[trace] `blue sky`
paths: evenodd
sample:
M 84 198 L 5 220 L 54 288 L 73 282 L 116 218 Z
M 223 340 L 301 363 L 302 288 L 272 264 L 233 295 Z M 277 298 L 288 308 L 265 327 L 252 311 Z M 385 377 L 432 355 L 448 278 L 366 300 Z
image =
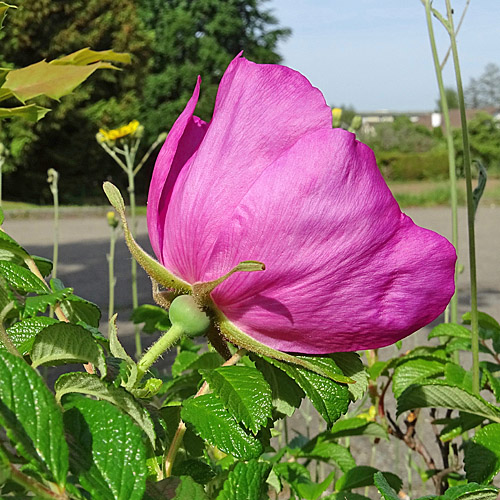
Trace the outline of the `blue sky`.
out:
M 278 18 L 282 26 L 290 27 L 293 32 L 290 38 L 280 44 L 279 49 L 284 58 L 284 64 L 298 70 L 322 91 L 329 105 L 353 105 L 358 112 L 385 109 L 400 111 L 434 110 L 438 93 L 426 25 L 424 8 L 420 0 L 271 0 L 265 4 Z M 486 65 L 491 62 L 500 65 L 500 0 L 471 0 L 458 40 L 458 46 L 464 83 L 481 75 Z M 449 45 L 448 36 L 437 20 L 434 25 L 439 50 L 442 59 Z M 452 0 L 457 24 L 466 0 Z M 445 84 L 454 84 L 451 57 L 445 69 Z M 434 5 L 442 14 L 446 12 L 444 0 L 435 0 Z

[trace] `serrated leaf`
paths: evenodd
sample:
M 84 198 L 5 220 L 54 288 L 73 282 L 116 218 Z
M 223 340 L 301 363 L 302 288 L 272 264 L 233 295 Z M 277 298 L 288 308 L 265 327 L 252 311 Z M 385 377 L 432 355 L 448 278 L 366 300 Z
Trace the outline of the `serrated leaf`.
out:
M 161 389 L 163 384 L 162 380 L 155 378 L 148 378 L 142 387 L 133 389 L 132 391 L 135 397 L 145 399 L 150 398 L 156 395 Z
M 101 317 L 101 312 L 98 306 L 91 302 L 74 295 L 69 295 L 66 299 L 61 302 L 60 306 L 63 312 L 70 321 L 75 324 L 81 322 L 85 323 L 95 328 L 98 328 Z
M 182 500 L 207 500 L 208 498 L 202 486 L 194 481 L 191 477 L 187 476 L 180 476 L 180 483 L 177 487 L 175 491 L 175 499 Z
M 485 417 L 495 422 L 500 422 L 500 410 L 483 399 L 482 397 L 469 393 L 462 389 L 446 384 L 435 382 L 432 384 L 409 386 L 398 399 L 397 414 L 398 415 L 405 411 L 425 407 L 443 407 L 466 412 Z
M 146 434 L 154 448 L 156 439 L 153 422 L 147 411 L 135 400 L 131 394 L 121 387 L 115 387 L 100 379 L 97 376 L 85 373 L 79 373 L 78 372 L 61 375 L 56 382 L 54 387 L 56 394 L 56 398 L 60 401 L 65 394 L 76 393 L 90 395 L 109 402 L 113 404 L 129 415 Z
M 259 357 L 255 357 L 255 362 L 256 366 L 270 385 L 272 394 L 272 404 L 280 414 L 292 416 L 296 408 L 300 406 L 302 400 L 305 395 L 303 391 L 286 373 Z
M 310 441 L 303 447 L 299 453 L 299 456 L 317 459 L 328 462 L 334 462 L 339 467 L 342 472 L 346 472 L 356 466 L 356 463 L 351 453 L 347 448 L 329 440 L 327 435 L 319 435 Z
M 101 500 L 139 500 L 143 498 L 146 480 L 146 454 L 140 430 L 129 417 L 105 401 L 97 401 L 85 398 L 81 398 L 71 403 L 64 415 L 64 421 L 67 432 L 71 435 L 71 470 L 79 479 L 81 485 L 95 498 Z
M 228 411 L 249 430 L 256 434 L 260 427 L 264 426 L 271 415 L 272 400 L 271 395 L 271 388 L 262 375 L 257 369 L 245 366 L 229 366 L 217 368 L 213 370 L 199 370 L 208 383 L 212 391 L 218 395 Z
M 469 481 L 481 483 L 489 483 L 496 475 L 500 470 L 500 424 L 491 424 L 482 428 L 476 432 L 474 438 L 466 444 L 464 460 L 465 466 L 466 476 Z
M 331 426 L 341 415 L 347 411 L 350 400 L 348 388 L 344 385 L 338 384 L 332 380 L 300 367 L 268 358 L 264 358 L 269 362 L 282 370 L 298 384 L 304 391 L 309 398 L 316 409 L 322 416 L 325 420 L 328 426 Z M 336 365 L 332 359 L 325 358 L 325 364 L 329 365 L 329 370 L 333 370 Z
M 388 440 L 388 435 L 386 430 L 378 423 L 368 421 L 363 418 L 353 417 L 355 418 L 346 418 L 339 420 L 333 424 L 332 428 L 323 434 L 328 435 L 329 439 L 337 439 L 342 437 L 346 437 L 358 435 L 362 435 L 367 436 L 384 439 Z
M 262 462 L 252 459 L 246 463 L 242 462 L 237 463 L 224 482 L 222 489 L 217 497 L 217 500 L 260 500 L 266 489 L 266 479 L 269 474 L 271 467 L 270 463 Z
M 374 479 L 374 483 L 384 499 L 385 500 L 400 500 L 398 495 L 396 491 L 392 488 L 382 473 L 380 471 L 375 473 L 373 477 Z
M 395 397 L 398 398 L 406 388 L 413 384 L 417 384 L 423 382 L 430 377 L 434 377 L 444 373 L 444 363 L 437 360 L 430 360 L 422 358 L 414 358 L 400 364 L 395 368 L 393 378 L 393 384 L 392 386 Z
M 446 419 L 441 423 L 446 423 L 442 430 L 440 434 L 440 439 L 444 442 L 446 442 L 457 437 L 464 432 L 478 426 L 483 422 L 484 418 L 483 416 L 478 416 L 463 412 L 459 412 L 459 417 L 452 419 Z
M 116 52 L 112 50 L 94 51 L 87 47 L 52 61 L 50 64 L 59 65 L 65 65 L 69 64 L 74 65 L 86 65 L 101 61 L 106 61 L 119 62 L 125 64 L 131 64 L 131 58 L 130 54 Z
M 53 265 L 52 261 L 46 258 L 38 256 L 31 256 L 42 276 L 46 277 L 51 273 L 53 266 Z
M 42 380 L 31 367 L 27 365 L 23 359 L 2 351 L 0 355 L 0 423 L 5 429 L 9 438 L 20 454 L 47 478 L 54 481 L 63 487 L 65 485 L 68 468 L 68 449 L 64 436 L 62 416 L 52 394 L 47 388 Z
M 374 485 L 374 474 L 380 471 L 376 468 L 368 466 L 358 466 L 345 473 L 336 483 L 334 488 L 338 491 L 350 490 L 356 488 L 370 486 Z M 402 488 L 402 480 L 396 475 L 389 472 L 381 472 L 388 483 L 392 488 L 398 491 Z
M 7 334 L 21 354 L 26 354 L 30 352 L 36 335 L 46 327 L 53 324 L 58 323 L 58 320 L 49 317 L 39 316 L 40 317 L 29 318 L 16 323 L 11 327 L 7 329 Z M 0 349 L 4 348 L 0 343 Z
M 41 280 L 29 270 L 19 265 L 12 262 L 0 260 L 0 273 L 7 281 L 11 287 L 23 293 L 46 293 L 48 289 L 45 283 Z
M 60 291 L 54 292 L 47 294 L 34 296 L 26 298 L 23 316 L 24 318 L 34 316 L 38 313 L 44 313 L 48 306 L 54 306 L 64 299 L 71 295 L 73 293 L 73 289 L 69 288 L 65 289 Z
M 31 353 L 32 364 L 34 368 L 43 365 L 47 365 L 52 366 L 61 364 L 80 363 L 87 363 L 89 362 L 99 370 L 101 377 L 106 376 L 107 371 L 104 353 L 102 348 L 94 339 L 91 333 L 82 327 L 71 323 L 59 322 L 48 326 L 37 335 L 34 341 Z
M 6 233 L 4 231 L 0 231 L 0 261 L 11 261 L 21 265 L 29 256 L 28 252 L 11 237 Z
M 428 339 L 445 336 L 446 337 L 462 338 L 470 340 L 471 336 L 470 330 L 463 326 L 453 323 L 441 323 L 432 329 L 428 336 Z
M 208 463 L 195 459 L 189 459 L 181 462 L 175 462 L 172 471 L 173 475 L 178 476 L 189 476 L 195 480 L 198 484 L 205 484 L 212 480 L 216 475 L 216 473 Z
M 459 387 L 469 392 L 473 393 L 472 373 L 467 371 L 460 366 L 454 363 L 447 363 L 445 367 L 445 377 L 446 383 Z
M 196 352 L 190 351 L 181 351 L 177 356 L 172 366 L 172 374 L 175 378 L 183 372 L 191 369 L 195 370 L 202 369 L 211 369 L 219 367 L 224 361 L 222 357 L 218 353 L 210 351 L 201 354 L 201 355 Z
M 483 383 L 487 381 L 488 382 L 495 397 L 498 403 L 500 400 L 500 379 L 493 374 L 500 370 L 500 366 L 496 364 L 487 362 L 480 362 L 480 367 L 482 370 L 484 380 Z
M 181 413 L 181 418 L 198 434 L 204 439 L 224 452 L 241 459 L 247 460 L 258 457 L 262 450 L 262 446 L 260 442 L 253 437 L 247 434 L 234 418 L 225 408 L 221 400 L 214 394 L 207 394 L 202 396 L 185 401 Z
M 349 352 L 345 353 L 334 353 L 329 356 L 334 360 L 336 364 L 346 376 L 352 379 L 356 383 L 348 384 L 348 389 L 351 394 L 353 402 L 362 397 L 368 388 L 368 380 L 369 376 L 359 355 L 354 352 Z
M 471 483 L 454 486 L 448 489 L 443 496 L 438 498 L 445 500 L 497 500 L 497 496 L 499 492 L 498 488 L 490 487 L 486 487 L 473 482 L 469 482 Z
M 9 108 L 0 108 L 0 118 L 22 118 L 31 122 L 36 122 L 43 118 L 51 109 L 39 106 L 34 104 L 27 105 Z
M 500 335 L 500 325 L 496 319 L 486 313 L 479 311 L 478 314 L 478 319 L 480 334 L 483 338 L 488 339 L 493 337 L 495 333 Z M 467 311 L 462 317 L 462 321 L 466 324 L 471 324 L 471 313 Z

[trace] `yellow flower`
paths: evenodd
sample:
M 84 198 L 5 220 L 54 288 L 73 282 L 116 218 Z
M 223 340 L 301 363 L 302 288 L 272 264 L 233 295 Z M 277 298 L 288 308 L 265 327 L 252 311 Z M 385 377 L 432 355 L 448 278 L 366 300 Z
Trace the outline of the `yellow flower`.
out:
M 108 130 L 101 128 L 99 130 L 100 138 L 101 142 L 104 141 L 116 141 L 116 140 L 130 135 L 134 135 L 140 125 L 138 120 L 132 120 L 131 122 L 116 129 Z

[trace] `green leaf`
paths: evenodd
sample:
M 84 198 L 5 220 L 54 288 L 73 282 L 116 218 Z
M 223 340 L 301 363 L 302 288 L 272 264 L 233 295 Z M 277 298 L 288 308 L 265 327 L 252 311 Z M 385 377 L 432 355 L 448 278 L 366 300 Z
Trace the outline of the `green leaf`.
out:
M 500 370 L 500 366 L 496 364 L 487 362 L 480 362 L 480 367 L 482 370 L 484 379 L 484 382 L 488 382 L 495 396 L 497 402 L 500 402 L 500 379 L 493 375 Z
M 457 437 L 461 434 L 480 425 L 485 420 L 483 416 L 472 415 L 465 412 L 460 412 L 458 418 L 448 419 L 444 419 L 435 423 L 443 423 L 447 424 L 443 428 L 440 434 L 440 439 L 444 442 L 449 441 Z
M 27 365 L 23 359 L 14 356 L 6 352 L 0 351 L 0 424 L 5 428 L 7 435 L 20 454 L 47 478 L 56 482 L 61 486 L 65 485 L 68 468 L 68 449 L 64 436 L 62 415 L 51 393 L 33 369 Z
M 309 398 L 316 409 L 322 416 L 325 420 L 328 426 L 331 426 L 342 414 L 346 412 L 350 401 L 349 392 L 348 388 L 316 373 L 303 368 L 270 358 L 264 358 L 269 362 L 281 369 L 301 387 Z M 326 358 L 315 358 L 315 362 L 321 359 L 331 372 L 334 369 L 340 372 L 340 370 L 332 359 Z
M 16 6 L 12 5 L 10 5 L 4 2 L 0 2 L 0 29 L 4 28 L 3 27 L 3 22 L 5 18 L 7 10 L 10 8 L 17 8 Z
M 478 314 L 478 321 L 480 329 L 480 334 L 483 338 L 488 339 L 492 338 L 496 334 L 500 334 L 500 325 L 496 319 L 486 313 L 479 311 Z M 466 324 L 471 324 L 471 313 L 467 311 L 462 317 L 462 321 Z
M 132 313 L 131 318 L 134 324 L 138 324 L 145 323 L 141 330 L 146 333 L 154 333 L 157 331 L 167 331 L 171 326 L 168 312 L 164 308 L 149 304 L 144 304 L 134 309 Z
M 199 435 L 204 439 L 224 452 L 241 459 L 246 460 L 258 457 L 262 450 L 262 446 L 260 442 L 251 436 L 247 434 L 234 418 L 225 408 L 221 400 L 214 394 L 207 394 L 202 396 L 185 401 L 181 413 L 181 418 Z
M 43 118 L 50 110 L 49 108 L 45 108 L 34 104 L 30 104 L 28 105 L 10 108 L 0 108 L 0 118 L 22 118 L 27 120 L 31 122 L 36 122 Z
M 180 483 L 176 489 L 174 498 L 180 500 L 208 500 L 208 496 L 206 495 L 204 490 L 202 486 L 194 481 L 191 477 L 187 476 L 181 476 L 180 479 Z
M 124 360 L 127 366 L 126 387 L 130 388 L 134 386 L 137 380 L 137 365 L 134 360 L 130 357 L 121 344 L 118 338 L 118 333 L 116 323 L 117 314 L 115 314 L 110 320 L 109 341 L 111 354 L 117 358 Z
M 62 375 L 57 380 L 54 387 L 58 402 L 65 394 L 72 393 L 77 393 L 90 395 L 109 402 L 113 404 L 129 415 L 145 433 L 149 439 L 154 449 L 155 446 L 155 435 L 154 426 L 150 416 L 146 410 L 135 400 L 131 394 L 121 387 L 115 387 L 100 379 L 96 376 L 91 374 L 74 372 Z
M 252 459 L 246 463 L 242 462 L 238 462 L 224 483 L 223 488 L 217 497 L 217 500 L 260 500 L 265 492 L 267 486 L 266 479 L 269 474 L 271 468 L 270 464 L 266 462 L 262 462 Z
M 305 394 L 301 388 L 288 375 L 278 368 L 267 362 L 261 358 L 256 356 L 251 358 L 255 360 L 256 366 L 263 375 L 271 388 L 272 394 L 272 405 L 276 408 L 277 412 L 283 415 L 292 416 L 296 408 L 300 406 L 302 400 Z
M 311 458 L 328 462 L 334 462 L 344 473 L 356 466 L 356 463 L 352 455 L 348 449 L 343 446 L 328 439 L 327 433 L 321 434 L 307 443 L 299 452 L 299 456 Z
M 101 311 L 97 305 L 74 295 L 69 295 L 66 299 L 61 302 L 60 306 L 63 312 L 72 323 L 77 323 L 82 322 L 98 329 L 101 316 Z
M 60 322 L 48 326 L 38 334 L 34 341 L 31 356 L 33 367 L 44 365 L 55 366 L 53 365 L 76 363 L 85 363 L 90 362 L 99 370 L 101 377 L 106 376 L 106 363 L 104 353 L 102 348 L 94 339 L 91 333 L 82 327 L 70 323 Z
M 380 471 L 375 473 L 373 477 L 374 479 L 374 483 L 377 488 L 385 500 L 400 500 L 398 495 L 396 491 L 392 488 L 382 473 Z
M 199 370 L 208 383 L 212 391 L 218 395 L 226 408 L 235 418 L 238 422 L 242 422 L 247 429 L 256 434 L 260 427 L 264 426 L 271 415 L 272 400 L 271 395 L 271 388 L 262 375 L 257 369 L 245 366 L 229 366 L 217 368 L 213 370 Z
M 421 383 L 430 377 L 435 377 L 444 373 L 444 363 L 439 360 L 428 360 L 424 358 L 412 358 L 405 362 L 400 364 L 395 368 L 393 378 L 393 392 L 396 398 L 398 398 L 406 388 L 413 384 Z
M 191 476 L 198 484 L 205 484 L 207 483 L 216 477 L 216 473 L 210 465 L 200 460 L 193 459 L 189 459 L 178 463 L 177 460 L 174 464 L 172 472 L 174 476 Z
M 326 497 L 323 498 L 323 500 L 370 500 L 369 498 L 359 494 L 350 492 L 338 492 L 340 493 L 335 493 Z
M 48 290 L 46 284 L 29 270 L 19 265 L 12 262 L 4 261 L 0 261 L 0 273 L 7 281 L 11 287 L 23 293 L 40 293 L 45 294 Z
M 95 498 L 101 500 L 139 500 L 143 498 L 146 480 L 146 453 L 140 429 L 136 427 L 130 418 L 105 401 L 97 401 L 85 398 L 79 398 L 71 402 L 64 414 L 64 421 L 67 432 L 71 435 L 71 468 L 83 487 Z
M 449 337 L 469 339 L 470 341 L 471 335 L 470 330 L 463 326 L 453 323 L 442 323 L 433 328 L 429 334 L 428 339 L 439 337 Z
M 471 393 L 473 392 L 472 385 L 472 373 L 467 371 L 460 366 L 454 363 L 446 363 L 445 370 L 445 377 L 446 383 L 459 387 Z
M 368 388 L 368 380 L 369 376 L 359 355 L 354 352 L 349 352 L 347 353 L 334 353 L 329 355 L 335 362 L 345 375 L 355 381 L 355 383 L 347 385 L 353 401 L 355 401 L 362 397 Z
M 481 483 L 489 483 L 496 475 L 500 470 L 500 424 L 491 424 L 482 428 L 476 432 L 473 440 L 468 442 L 465 447 L 465 454 L 464 459 L 466 476 L 469 481 Z
M 46 277 L 51 273 L 53 266 L 53 265 L 52 261 L 46 258 L 37 256 L 32 256 L 32 258 L 39 270 L 42 275 L 42 276 Z
M 192 351 L 181 351 L 177 356 L 172 366 L 172 375 L 176 377 L 186 370 L 213 369 L 221 366 L 224 361 L 222 357 L 218 353 L 210 351 L 202 354 L 201 355 Z
M 73 289 L 69 288 L 60 291 L 54 292 L 47 294 L 27 297 L 25 302 L 24 313 L 24 318 L 34 316 L 38 313 L 44 313 L 48 306 L 54 306 L 64 299 L 71 295 L 73 293 Z
M 42 316 L 39 317 L 29 318 L 16 323 L 11 327 L 7 329 L 7 333 L 10 338 L 16 347 L 22 354 L 26 354 L 30 352 L 36 335 L 46 327 L 59 322 L 56 319 Z M 0 345 L 0 349 L 3 349 L 2 345 Z
M 445 493 L 439 500 L 497 500 L 497 497 L 499 490 L 493 487 L 487 487 L 471 482 L 469 483 L 451 487 Z
M 24 248 L 20 245 L 11 237 L 6 233 L 4 231 L 0 231 L 0 261 L 10 261 L 21 265 L 24 263 L 25 259 L 29 258 L 29 255 Z
M 353 417 L 355 418 L 346 418 L 339 420 L 333 424 L 332 428 L 324 434 L 327 434 L 330 439 L 335 439 L 357 435 L 361 435 L 384 439 L 388 440 L 388 435 L 386 430 L 378 423 L 368 421 L 363 418 Z
M 335 489 L 338 491 L 350 490 L 356 488 L 370 486 L 374 485 L 374 473 L 380 472 L 373 467 L 367 466 L 357 466 L 346 473 L 336 482 Z M 392 488 L 398 491 L 402 488 L 402 480 L 397 476 L 389 472 L 383 472 L 381 473 Z
M 409 386 L 398 399 L 397 414 L 399 415 L 405 411 L 425 407 L 441 407 L 453 409 L 485 417 L 495 422 L 500 422 L 500 410 L 483 399 L 482 397 L 469 393 L 462 389 L 446 384 L 435 382 L 432 384 Z
M 131 64 L 131 56 L 127 53 L 119 53 L 112 50 L 96 51 L 92 50 L 89 48 L 84 48 L 77 51 L 52 61 L 50 64 L 57 65 L 86 65 L 101 61 L 108 61 L 117 62 L 125 64 Z

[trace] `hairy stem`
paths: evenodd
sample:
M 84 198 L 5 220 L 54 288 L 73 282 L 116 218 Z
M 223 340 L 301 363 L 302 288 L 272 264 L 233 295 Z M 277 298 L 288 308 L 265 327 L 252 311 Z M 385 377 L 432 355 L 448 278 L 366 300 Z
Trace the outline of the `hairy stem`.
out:
M 137 364 L 137 368 L 138 372 L 137 377 L 137 382 L 139 382 L 148 370 L 164 352 L 172 346 L 184 333 L 182 327 L 177 324 L 173 324 L 171 328 L 163 334 L 163 336 L 158 339 L 142 357 Z

